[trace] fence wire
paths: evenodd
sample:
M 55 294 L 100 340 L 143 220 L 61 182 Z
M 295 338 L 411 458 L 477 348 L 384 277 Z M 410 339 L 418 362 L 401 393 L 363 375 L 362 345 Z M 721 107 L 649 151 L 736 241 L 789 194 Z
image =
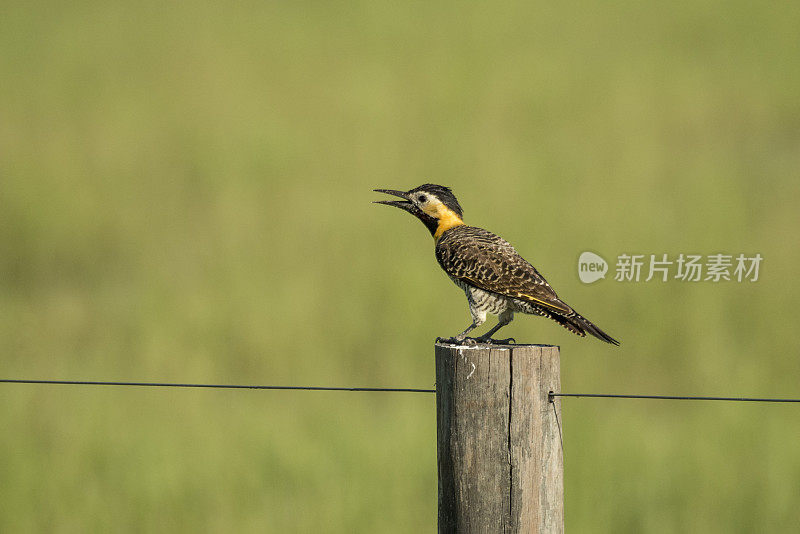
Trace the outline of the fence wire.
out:
M 317 391 L 349 391 L 372 392 L 397 392 L 420 393 L 435 393 L 436 389 L 406 388 L 355 387 L 302 386 L 253 385 L 223 384 L 177 383 L 133 382 L 111 381 L 58 380 L 0 379 L 0 383 L 25 384 L 77 385 L 92 386 L 118 386 L 151 387 L 194 388 L 237 389 L 268 390 L 294 390 Z
M 13 384 L 70 385 L 93 386 L 117 386 L 140 387 L 186 388 L 227 389 L 325 391 L 370 392 L 431 393 L 436 393 L 436 389 L 416 388 L 349 387 L 321 386 L 290 386 L 268 385 L 216 384 L 114 381 L 60 380 L 14 379 L 0 379 L 0 383 Z M 601 398 L 624 399 L 666 400 L 721 401 L 738 402 L 796 403 L 800 403 L 800 399 L 786 398 L 738 397 L 650 395 L 627 394 L 585 393 L 571 393 L 549 392 L 548 399 L 552 403 L 556 397 L 569 398 Z

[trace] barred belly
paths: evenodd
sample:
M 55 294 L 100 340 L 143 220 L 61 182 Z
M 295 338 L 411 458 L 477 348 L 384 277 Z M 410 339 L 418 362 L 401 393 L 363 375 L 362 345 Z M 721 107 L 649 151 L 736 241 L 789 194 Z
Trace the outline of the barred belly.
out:
M 457 279 L 453 279 L 454 283 L 463 290 L 464 290 L 469 302 L 469 306 L 479 311 L 498 315 L 509 309 L 515 310 L 513 299 L 494 293 L 471 286 L 462 281 Z

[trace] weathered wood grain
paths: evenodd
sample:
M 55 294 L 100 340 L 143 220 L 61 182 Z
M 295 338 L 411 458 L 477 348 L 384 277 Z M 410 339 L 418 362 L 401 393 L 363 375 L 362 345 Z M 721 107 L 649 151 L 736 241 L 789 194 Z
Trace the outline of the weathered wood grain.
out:
M 436 356 L 439 504 L 439 533 L 563 533 L 563 456 L 561 448 L 560 405 L 557 397 L 554 404 L 548 401 L 548 392 L 560 390 L 559 348 L 554 346 L 518 345 L 464 347 L 437 343 Z

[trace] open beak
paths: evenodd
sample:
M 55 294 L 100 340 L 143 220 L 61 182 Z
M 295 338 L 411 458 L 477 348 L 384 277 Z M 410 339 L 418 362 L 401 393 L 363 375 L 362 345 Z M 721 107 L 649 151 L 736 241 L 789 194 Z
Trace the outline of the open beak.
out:
M 373 201 L 376 203 L 392 206 L 402 209 L 416 215 L 420 211 L 413 203 L 408 200 L 409 196 L 408 193 L 401 191 L 385 189 L 374 189 L 374 191 L 384 193 L 405 199 L 407 200 L 391 201 Z

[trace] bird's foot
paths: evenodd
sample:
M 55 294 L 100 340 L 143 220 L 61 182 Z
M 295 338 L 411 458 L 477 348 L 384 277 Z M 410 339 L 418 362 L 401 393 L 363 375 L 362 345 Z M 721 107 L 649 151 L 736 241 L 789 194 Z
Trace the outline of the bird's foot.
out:
M 455 336 L 453 337 L 436 337 L 436 343 L 443 343 L 468 346 L 475 346 L 479 344 L 505 345 L 512 344 L 516 344 L 516 341 L 514 337 L 503 339 L 495 339 L 490 337 L 482 336 L 476 338 Z
M 475 338 L 454 336 L 455 337 L 437 337 L 436 342 L 441 343 L 453 344 L 458 345 L 473 346 L 477 345 L 479 341 Z
M 516 344 L 516 341 L 514 337 L 503 339 L 493 339 L 495 338 L 481 336 L 475 339 L 478 343 L 482 343 L 500 345 Z

